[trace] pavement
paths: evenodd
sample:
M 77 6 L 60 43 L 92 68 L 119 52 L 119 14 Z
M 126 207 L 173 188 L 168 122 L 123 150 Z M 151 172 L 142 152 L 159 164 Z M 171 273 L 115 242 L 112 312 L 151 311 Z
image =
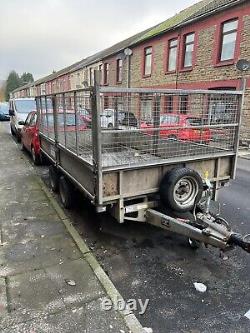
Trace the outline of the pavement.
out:
M 69 333 L 97 333 L 108 332 L 113 333 L 142 332 L 142 327 L 130 311 L 124 312 L 114 310 L 104 311 L 101 307 L 102 299 L 111 298 L 119 293 L 85 244 L 78 236 L 76 231 L 59 206 L 53 199 L 49 191 L 45 189 L 36 174 L 34 169 L 6 129 L 6 125 L 0 124 L 0 333 L 48 333 L 52 332 Z

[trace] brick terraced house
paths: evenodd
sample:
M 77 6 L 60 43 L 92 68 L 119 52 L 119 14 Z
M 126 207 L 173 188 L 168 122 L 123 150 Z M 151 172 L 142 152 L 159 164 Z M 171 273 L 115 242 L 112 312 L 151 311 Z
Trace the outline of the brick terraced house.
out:
M 37 94 L 51 93 L 81 88 L 84 81 L 91 85 L 93 84 L 93 75 L 95 68 L 101 71 L 101 84 L 110 86 L 182 89 L 228 89 L 233 90 L 242 88 L 243 78 L 247 78 L 245 104 L 244 104 L 241 136 L 242 142 L 250 140 L 250 71 L 243 73 L 236 69 L 236 64 L 239 59 L 250 60 L 250 0 L 203 0 L 150 29 L 146 30 L 94 55 L 80 61 L 68 67 L 39 80 L 34 83 Z M 170 100 L 165 103 L 167 112 L 171 112 L 177 103 L 183 113 L 188 112 L 189 103 L 188 96 L 181 96 L 180 100 Z M 149 117 L 152 110 L 152 101 L 141 99 L 143 113 Z M 211 105 L 211 114 L 215 116 L 220 113 L 226 112 L 222 104 L 217 104 L 215 100 Z M 15 90 L 13 95 L 25 95 L 23 88 Z M 109 107 L 108 97 L 104 106 Z

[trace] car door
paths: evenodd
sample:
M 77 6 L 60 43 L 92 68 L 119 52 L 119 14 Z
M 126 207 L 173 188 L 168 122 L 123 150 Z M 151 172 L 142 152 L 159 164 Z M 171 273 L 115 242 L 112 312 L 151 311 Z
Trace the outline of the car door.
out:
M 28 130 L 30 122 L 32 115 L 32 113 L 29 113 L 25 121 L 24 126 L 23 126 L 21 134 L 22 138 L 22 142 L 26 149 L 27 148 L 28 150 Z
M 9 110 L 10 120 L 10 124 L 12 128 L 13 130 L 15 126 L 14 127 L 15 122 L 14 117 L 14 109 L 13 102 L 11 99 L 9 102 Z
M 30 122 L 29 120 L 29 125 L 26 130 L 27 131 L 26 135 L 27 141 L 27 149 L 31 150 L 32 143 L 34 139 L 34 137 L 37 131 L 37 116 L 36 112 L 33 112 L 31 115 Z

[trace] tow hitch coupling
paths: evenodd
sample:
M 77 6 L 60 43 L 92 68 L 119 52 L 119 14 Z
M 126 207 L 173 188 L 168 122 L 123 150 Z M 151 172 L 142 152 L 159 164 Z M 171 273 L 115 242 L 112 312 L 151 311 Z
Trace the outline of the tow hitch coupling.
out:
M 230 244 L 241 247 L 244 250 L 249 253 L 250 253 L 250 234 L 243 237 L 242 235 L 238 234 L 234 233 L 236 234 L 232 234 L 229 239 L 228 244 Z

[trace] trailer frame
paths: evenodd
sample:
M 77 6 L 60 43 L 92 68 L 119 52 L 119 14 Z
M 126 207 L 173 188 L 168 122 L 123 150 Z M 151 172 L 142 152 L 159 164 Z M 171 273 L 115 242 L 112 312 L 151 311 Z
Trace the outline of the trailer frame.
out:
M 94 87 L 60 93 L 44 95 L 36 97 L 38 112 L 41 124 L 44 113 L 48 118 L 51 112 L 54 118 L 53 125 L 53 131 L 45 133 L 41 126 L 40 131 L 41 151 L 48 158 L 58 171 L 65 175 L 77 187 L 87 196 L 96 207 L 97 212 L 102 212 L 108 209 L 115 218 L 121 223 L 126 219 L 141 222 L 146 222 L 145 212 L 149 209 L 157 207 L 159 201 L 158 194 L 159 181 L 168 170 L 174 167 L 184 167 L 196 170 L 201 174 L 203 178 L 208 177 L 212 185 L 212 198 L 216 199 L 218 189 L 223 186 L 231 179 L 235 178 L 236 166 L 238 154 L 240 125 L 241 121 L 241 107 L 243 103 L 244 91 L 175 90 L 159 89 L 101 87 L 96 74 Z M 160 106 L 159 101 L 161 96 L 184 96 L 188 95 L 211 96 L 215 98 L 224 98 L 228 96 L 234 100 L 236 104 L 233 122 L 218 125 L 209 123 L 197 126 L 197 130 L 203 131 L 207 128 L 210 130 L 219 128 L 224 129 L 233 134 L 230 149 L 215 149 L 209 153 L 186 156 L 174 156 L 170 158 L 163 158 L 122 165 L 103 165 L 103 142 L 108 135 L 115 136 L 121 134 L 131 136 L 144 131 L 139 128 L 129 128 L 119 131 L 115 128 L 108 130 L 101 128 L 101 108 L 103 97 L 111 94 L 114 98 L 118 95 L 123 96 L 124 100 L 133 94 L 144 95 L 150 94 L 156 100 L 155 109 L 159 110 L 154 115 L 154 133 L 158 132 L 158 138 L 152 137 L 159 142 L 159 126 Z M 67 99 L 73 99 L 74 106 L 79 94 L 88 94 L 92 112 L 91 130 L 91 138 L 86 139 L 92 142 L 91 159 L 87 160 L 79 154 L 81 139 L 77 121 L 74 141 L 76 146 L 74 150 L 67 147 L 67 135 L 65 123 L 67 111 Z M 62 101 L 62 112 L 64 116 L 64 145 L 60 139 L 57 119 L 59 115 L 58 106 L 58 100 Z M 201 144 L 198 146 L 208 150 L 209 146 Z M 76 120 L 78 111 L 75 106 L 74 115 Z M 138 212 L 138 217 L 132 214 Z M 50 103 L 53 111 L 49 110 Z

